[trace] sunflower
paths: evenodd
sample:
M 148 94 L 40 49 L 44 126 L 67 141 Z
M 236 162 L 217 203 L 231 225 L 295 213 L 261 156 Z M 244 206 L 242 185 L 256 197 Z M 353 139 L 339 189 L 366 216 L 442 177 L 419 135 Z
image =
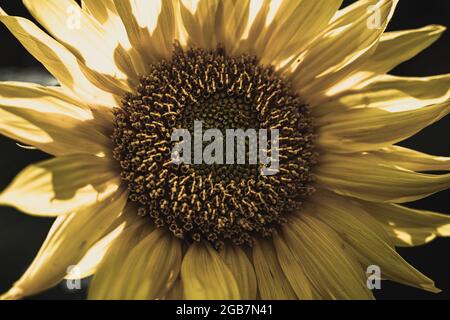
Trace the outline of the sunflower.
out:
M 83 0 L 81 7 L 73 0 L 23 0 L 27 8 L 49 34 L 24 18 L 10 16 L 0 9 L 0 20 L 31 54 L 58 80 L 59 86 L 47 87 L 29 83 L 4 82 L 0 84 L 0 132 L 5 136 L 48 153 L 55 158 L 26 167 L 0 195 L 0 203 L 36 216 L 56 218 L 45 242 L 29 268 L 2 298 L 14 300 L 39 293 L 70 277 L 69 268 L 77 265 L 80 277 L 91 277 L 89 299 L 373 299 L 366 275 L 367 267 L 378 266 L 382 278 L 433 292 L 439 291 L 431 280 L 408 264 L 396 251 L 395 247 L 423 245 L 438 236 L 450 236 L 450 216 L 413 209 L 403 205 L 450 188 L 450 175 L 436 172 L 450 170 L 450 158 L 429 155 L 395 145 L 449 114 L 450 75 L 416 78 L 387 75 L 394 67 L 418 54 L 438 39 L 446 28 L 437 25 L 397 32 L 385 32 L 397 4 L 397 0 L 361 0 L 341 9 L 342 0 L 238 0 L 157 1 L 133 0 Z M 171 133 L 177 128 L 189 128 L 196 119 L 219 131 L 231 128 L 279 129 L 279 174 L 262 176 L 259 165 L 192 165 L 171 163 Z

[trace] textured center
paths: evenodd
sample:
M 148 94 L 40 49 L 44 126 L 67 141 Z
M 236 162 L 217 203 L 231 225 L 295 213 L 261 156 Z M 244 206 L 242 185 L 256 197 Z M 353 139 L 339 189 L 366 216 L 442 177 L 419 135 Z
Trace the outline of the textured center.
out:
M 153 66 L 150 74 L 142 79 L 135 93 L 124 97 L 122 108 L 116 108 L 113 139 L 115 143 L 114 156 L 120 163 L 122 179 L 128 184 L 131 201 L 138 203 L 140 216 L 149 216 L 158 227 L 166 227 L 178 237 L 190 241 L 208 240 L 218 249 L 228 240 L 237 245 L 250 244 L 256 236 L 269 237 L 291 211 L 298 209 L 306 197 L 314 192 L 310 169 L 316 163 L 313 126 L 308 106 L 302 103 L 299 97 L 290 91 L 288 83 L 276 74 L 273 69 L 261 66 L 256 58 L 248 55 L 229 56 L 220 48 L 214 51 L 191 49 L 186 52 L 176 45 L 172 59 Z M 268 166 L 259 162 L 251 164 L 246 153 L 246 164 L 175 164 L 172 159 L 172 151 L 175 145 L 171 136 L 176 129 L 186 129 L 193 134 L 195 121 L 202 121 L 203 130 L 217 129 L 225 135 L 228 129 L 279 130 L 277 173 L 272 175 L 263 175 L 261 169 Z M 244 139 L 245 150 L 249 150 L 250 139 Z M 266 153 L 270 155 L 273 151 L 269 142 Z

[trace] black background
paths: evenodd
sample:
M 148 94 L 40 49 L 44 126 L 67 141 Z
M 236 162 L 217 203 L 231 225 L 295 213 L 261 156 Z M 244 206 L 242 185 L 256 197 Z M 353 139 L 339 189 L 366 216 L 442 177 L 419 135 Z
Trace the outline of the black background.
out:
M 43 241 L 52 223 L 52 219 L 36 218 L 22 214 L 11 208 L 0 207 L 0 292 L 4 292 L 20 277 L 34 257 Z M 432 294 L 386 281 L 382 282 L 382 289 L 375 292 L 378 299 L 450 299 L 450 259 L 448 255 L 450 247 L 450 239 L 440 238 L 425 246 L 413 248 L 400 248 L 399 251 L 404 258 L 425 274 L 435 280 L 437 286 L 444 291 L 439 294 Z M 450 20 L 450 0 L 402 0 L 388 30 L 397 30 L 421 27 L 430 24 L 440 24 L 448 27 Z M 450 35 L 448 31 L 436 44 L 410 61 L 396 68 L 392 73 L 404 76 L 428 76 L 450 72 Z M 38 151 L 26 150 L 18 147 L 14 141 L 0 137 L 0 191 L 4 188 L 21 169 L 34 162 L 48 158 L 48 156 Z M 0 29 L 0 79 L 5 81 L 5 69 L 18 68 L 22 70 L 32 70 L 46 72 L 35 59 L 30 56 L 2 25 Z M 450 116 L 403 143 L 402 145 L 433 154 L 450 156 Z M 450 189 L 421 201 L 414 203 L 413 207 L 449 213 L 448 200 L 450 196 Z M 39 299 L 78 299 L 86 297 L 86 290 L 69 291 L 61 285 L 35 297 Z M 20 0 L 0 0 L 1 7 L 11 15 L 29 17 Z M 355 1 L 348 0 L 345 5 Z

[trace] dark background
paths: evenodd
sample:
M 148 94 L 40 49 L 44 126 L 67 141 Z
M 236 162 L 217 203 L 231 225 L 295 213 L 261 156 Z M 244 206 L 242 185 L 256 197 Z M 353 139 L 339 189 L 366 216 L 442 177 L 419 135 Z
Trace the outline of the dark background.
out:
M 52 219 L 36 218 L 28 216 L 10 208 L 0 207 L 0 292 L 6 291 L 21 275 L 30 263 L 43 242 L 52 222 Z M 450 299 L 450 259 L 448 254 L 450 247 L 450 239 L 440 238 L 425 246 L 413 248 L 399 248 L 399 251 L 405 259 L 431 278 L 435 280 L 436 285 L 444 291 L 436 295 L 386 281 L 382 282 L 382 289 L 375 292 L 378 299 Z M 10 34 L 6 28 L 0 25 L 0 81 L 10 80 L 25 81 L 31 70 L 34 77 L 28 81 L 39 81 L 45 84 L 52 84 L 53 80 L 36 60 L 30 56 Z M 450 25 L 450 0 L 402 0 L 388 30 L 416 28 L 431 24 Z M 392 73 L 404 76 L 428 76 L 450 72 L 450 35 L 448 31 L 437 43 L 414 59 L 396 68 Z M 14 141 L 0 136 L 0 190 L 3 190 L 18 172 L 30 164 L 49 157 L 40 151 L 26 150 L 18 147 Z M 450 117 L 447 117 L 409 140 L 402 143 L 402 145 L 433 154 L 450 156 Z M 417 208 L 449 213 L 450 190 L 448 190 L 413 204 Z M 70 291 L 60 284 L 59 286 L 35 297 L 39 299 L 78 299 L 86 297 L 86 290 Z M 20 0 L 0 0 L 0 5 L 8 14 L 29 17 Z M 355 1 L 348 0 L 345 5 Z

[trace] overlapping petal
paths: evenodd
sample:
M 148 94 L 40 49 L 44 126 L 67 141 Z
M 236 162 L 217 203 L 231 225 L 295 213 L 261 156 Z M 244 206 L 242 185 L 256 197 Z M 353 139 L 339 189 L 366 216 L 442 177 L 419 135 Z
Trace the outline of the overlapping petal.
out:
M 450 215 L 441 214 L 429 211 L 414 209 L 399 205 L 367 202 L 363 201 L 359 201 L 365 211 L 369 213 L 384 225 L 397 246 L 416 246 L 428 243 L 439 236 L 446 237 L 450 237 Z
M 394 249 L 390 239 L 381 224 L 359 207 L 351 202 L 348 198 L 336 196 L 330 193 L 322 193 L 315 198 L 313 209 L 319 218 L 335 230 L 353 248 L 354 253 L 362 264 L 364 268 L 374 265 L 379 267 L 381 271 L 381 277 L 412 286 L 433 292 L 440 292 L 434 285 L 434 282 L 409 265 Z
M 327 92 L 327 96 L 333 96 L 337 94 L 367 81 L 372 81 L 373 78 L 387 73 L 400 64 L 412 58 L 438 40 L 446 29 L 444 26 L 436 25 L 430 25 L 418 29 L 406 30 L 384 33 L 381 37 L 379 45 L 374 53 L 362 66 L 340 82 L 334 84 Z
M 180 13 L 183 24 L 187 34 L 187 45 L 207 49 L 215 49 L 218 44 L 216 32 L 214 32 L 216 24 L 216 13 L 219 7 L 219 0 L 180 0 Z
M 319 130 L 319 136 L 317 143 L 319 148 L 330 152 L 345 153 L 376 150 L 402 141 L 414 135 L 430 125 L 438 121 L 450 113 L 450 99 L 445 102 L 406 111 L 390 111 L 377 108 L 371 108 L 353 109 L 343 112 L 333 113 L 323 117 L 318 120 Z
M 107 198 L 116 192 L 119 188 L 121 181 L 115 169 L 115 162 L 105 158 L 82 154 L 59 157 L 34 164 L 24 169 L 0 195 L 0 204 L 11 206 L 30 214 L 46 216 L 54 216 L 74 212 Z
M 184 298 L 188 300 L 197 300 L 206 299 L 217 300 L 240 299 L 241 295 L 238 285 L 232 271 L 228 268 L 226 264 L 213 247 L 207 243 L 194 243 L 189 248 L 183 259 L 181 270 L 181 278 L 183 283 L 184 293 Z
M 443 157 L 431 155 L 410 149 L 398 146 L 390 146 L 373 152 L 367 153 L 367 157 L 379 162 L 384 163 L 393 167 L 400 167 L 408 170 L 420 172 L 445 171 L 450 171 L 450 157 Z
M 51 154 L 59 156 L 80 153 L 87 153 L 97 155 L 110 153 L 111 143 L 108 133 L 104 128 L 106 125 L 111 126 L 112 122 L 105 121 L 105 116 L 97 117 L 98 113 L 88 108 L 72 98 L 59 88 L 50 88 L 32 84 L 2 82 L 0 86 L 0 133 L 19 141 L 24 144 L 31 145 Z
M 229 54 L 234 54 L 238 49 L 245 30 L 248 24 L 250 12 L 250 7 L 251 1 L 249 0 L 233 1 L 219 0 L 216 15 L 215 30 L 218 43 L 224 45 Z
M 385 75 L 374 78 L 371 83 L 360 88 L 355 88 L 339 96 L 335 97 L 330 101 L 314 106 L 312 109 L 313 114 L 319 118 L 331 113 L 342 111 L 344 112 L 350 109 L 371 108 L 376 108 L 394 112 L 407 111 L 422 108 L 434 104 L 443 103 L 450 98 L 450 74 L 436 76 L 419 78 L 420 77 L 401 77 Z
M 257 240 L 253 248 L 253 263 L 258 282 L 258 290 L 260 297 L 264 300 L 293 300 L 297 299 L 297 295 L 292 288 L 288 280 L 284 274 L 283 270 L 279 263 L 276 250 L 273 244 L 267 240 Z
M 114 299 L 114 297 L 121 294 L 119 291 L 115 290 L 116 286 L 116 280 L 121 276 L 124 263 L 131 251 L 136 247 L 138 243 L 151 233 L 155 229 L 144 219 L 140 219 L 132 223 L 128 222 L 127 226 L 119 236 L 115 240 L 106 253 L 105 257 L 98 267 L 98 269 L 93 278 L 89 288 L 88 298 L 93 300 L 110 299 Z
M 136 87 L 139 79 L 140 68 L 142 65 L 138 52 L 132 48 L 124 25 L 117 11 L 113 0 L 97 1 L 99 0 L 84 0 L 82 3 L 82 9 L 102 26 L 105 36 L 111 39 L 115 39 L 116 45 L 112 53 L 113 55 L 113 60 L 116 66 L 121 72 L 127 76 L 127 81 L 130 88 Z
M 254 269 L 246 254 L 241 248 L 233 246 L 226 246 L 222 253 L 222 257 L 228 267 L 233 274 L 238 286 L 239 286 L 239 291 L 242 299 L 247 300 L 255 300 L 257 296 L 257 283 Z
M 68 89 L 85 102 L 98 103 L 98 101 L 102 101 L 104 105 L 115 106 L 117 102 L 113 95 L 98 88 L 89 81 L 81 69 L 83 65 L 72 53 L 54 39 L 45 33 L 29 20 L 18 17 L 8 16 L 4 11 L 0 9 L 0 20 L 32 55 L 47 68 L 47 69 L 58 81 L 63 87 Z
M 114 3 L 117 11 L 125 27 L 132 48 L 137 54 L 130 53 L 138 75 L 143 75 L 148 74 L 150 65 L 156 63 L 161 60 L 169 58 L 173 50 L 173 43 L 178 33 L 175 9 L 176 9 L 176 1 L 171 1 L 157 0 L 153 1 L 141 0 L 115 0 Z
M 131 300 L 150 300 L 164 297 L 177 279 L 181 264 L 181 245 L 178 239 L 165 231 L 161 230 L 154 230 L 137 243 L 126 256 L 117 256 L 120 260 L 112 261 L 119 266 L 113 266 L 110 262 L 100 266 L 100 269 L 120 268 L 119 277 L 110 283 L 106 298 L 112 299 Z M 95 286 L 94 289 L 93 298 L 99 298 L 95 296 Z
M 286 239 L 278 235 L 274 235 L 273 243 L 275 248 L 279 263 L 286 279 L 287 279 L 290 286 L 295 293 L 298 299 L 307 300 L 311 300 L 319 298 L 320 294 L 313 286 L 310 279 L 306 276 L 306 269 L 304 263 L 304 258 L 298 244 L 298 239 L 287 238 Z M 289 288 L 288 286 L 284 286 L 286 291 L 277 293 L 283 296 L 285 294 L 290 295 Z
M 63 44 L 88 67 L 102 73 L 115 76 L 119 79 L 125 77 L 115 65 L 113 57 L 114 50 L 119 42 L 114 38 L 109 37 L 104 28 L 95 19 L 80 8 L 76 1 L 72 0 L 23 0 L 24 4 L 36 20 L 52 35 L 61 43 Z
M 406 169 L 393 166 L 388 162 L 384 163 L 373 159 L 369 154 L 359 153 L 361 154 L 352 154 L 347 156 L 335 154 L 322 155 L 320 165 L 317 166 L 315 173 L 318 183 L 323 187 L 345 196 L 355 197 L 364 200 L 376 202 L 384 202 L 403 203 L 418 200 L 426 197 L 450 187 L 450 174 L 437 175 L 418 173 Z
M 342 4 L 342 0 L 327 0 L 323 1 L 309 0 L 294 1 L 286 0 L 282 0 L 278 8 L 270 9 L 275 12 L 271 21 L 266 21 L 266 27 L 256 39 L 251 39 L 254 44 L 254 51 L 261 60 L 261 64 L 278 66 L 288 59 L 301 53 L 316 36 L 325 29 L 334 15 Z
M 346 251 L 344 241 L 331 229 L 315 218 L 304 213 L 300 218 L 294 218 L 287 224 L 283 227 L 282 235 L 296 260 L 296 263 L 301 263 L 302 267 L 314 293 L 313 297 L 317 299 L 373 299 L 372 295 L 365 282 L 365 275 L 356 258 L 350 251 Z M 293 277 L 286 274 L 293 286 Z
M 345 8 L 336 15 L 331 22 L 314 41 L 310 44 L 308 49 L 297 57 L 292 65 L 287 66 L 287 72 L 294 71 L 288 76 L 292 79 L 293 86 L 308 103 L 314 103 L 320 100 L 330 86 L 345 78 L 363 64 L 373 53 L 378 46 L 379 40 L 393 14 L 398 0 L 363 0 L 355 3 Z M 374 14 L 379 15 L 379 25 L 369 27 L 371 18 Z
M 122 191 L 116 193 L 93 205 L 75 212 L 60 216 L 56 220 L 45 241 L 39 252 L 31 265 L 20 279 L 16 282 L 11 290 L 2 297 L 6 299 L 13 298 L 15 299 L 20 298 L 38 293 L 55 285 L 63 279 L 97 241 L 103 236 L 105 232 L 120 214 L 125 206 L 128 196 L 127 192 Z

